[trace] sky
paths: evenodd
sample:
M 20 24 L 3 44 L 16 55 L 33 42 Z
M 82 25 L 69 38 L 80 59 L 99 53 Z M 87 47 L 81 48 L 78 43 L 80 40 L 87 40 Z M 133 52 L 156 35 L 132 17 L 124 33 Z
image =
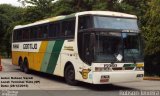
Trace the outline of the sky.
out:
M 19 0 L 0 0 L 0 4 L 10 4 L 14 6 L 21 6 L 23 5 L 19 2 L 17 1 Z M 59 0 L 54 0 L 57 1 Z
M 22 6 L 22 4 L 17 1 L 19 0 L 0 0 L 0 4 L 10 4 L 14 6 Z

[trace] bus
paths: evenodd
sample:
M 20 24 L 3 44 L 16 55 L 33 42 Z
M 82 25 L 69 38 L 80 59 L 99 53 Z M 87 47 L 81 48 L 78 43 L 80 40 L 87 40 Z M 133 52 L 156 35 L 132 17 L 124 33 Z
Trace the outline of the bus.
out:
M 76 85 L 78 81 L 94 84 L 107 84 L 119 82 L 129 82 L 142 81 L 144 76 L 144 67 L 142 45 L 142 40 L 140 35 L 140 31 L 138 27 L 137 20 L 137 16 L 124 13 L 108 11 L 85 11 L 83 12 L 79 12 L 68 15 L 66 15 L 49 18 L 25 25 L 19 25 L 14 27 L 12 38 L 12 64 L 20 66 L 21 71 L 27 73 L 31 70 L 52 74 L 57 76 L 64 77 L 66 82 L 71 85 Z

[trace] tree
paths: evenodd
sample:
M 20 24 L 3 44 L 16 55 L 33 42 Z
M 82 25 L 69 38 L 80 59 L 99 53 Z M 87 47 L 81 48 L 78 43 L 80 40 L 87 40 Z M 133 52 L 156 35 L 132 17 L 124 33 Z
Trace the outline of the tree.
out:
M 26 5 L 25 11 L 23 13 L 24 19 L 24 23 L 25 21 L 29 22 L 32 22 L 42 19 L 49 17 L 52 12 L 53 12 L 53 6 L 54 8 L 53 3 L 54 0 L 18 0 L 18 1 L 23 3 L 24 5 L 25 7 Z
M 1 4 L 0 7 L 0 38 L 1 36 L 0 41 L 1 48 L 0 46 L 0 52 L 7 52 L 8 57 L 9 56 L 11 52 L 10 53 L 11 47 L 11 36 L 13 28 L 15 25 L 16 24 L 20 24 L 21 19 L 22 21 L 22 16 L 23 8 L 16 7 L 6 4 Z
M 150 55 L 158 53 L 160 53 L 160 13 L 159 15 L 160 11 L 160 0 L 152 0 L 149 4 L 149 8 L 144 17 L 146 20 L 146 22 L 143 28 L 144 35 L 146 43 L 146 47 L 145 50 L 146 54 Z

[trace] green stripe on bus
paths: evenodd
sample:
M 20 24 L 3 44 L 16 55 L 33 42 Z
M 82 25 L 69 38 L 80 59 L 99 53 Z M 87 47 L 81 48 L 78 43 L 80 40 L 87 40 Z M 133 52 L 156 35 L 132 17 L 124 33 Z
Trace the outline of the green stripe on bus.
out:
M 124 64 L 123 67 L 135 67 L 137 65 L 133 64 Z
M 57 40 L 54 45 L 51 56 L 49 62 L 47 69 L 47 71 L 45 72 L 53 74 L 54 71 L 59 57 L 60 52 L 62 48 L 64 41 L 65 40 Z
M 49 62 L 51 55 L 55 42 L 56 41 L 49 41 L 47 47 L 47 49 L 44 56 L 42 64 L 41 69 L 42 72 L 46 72 Z

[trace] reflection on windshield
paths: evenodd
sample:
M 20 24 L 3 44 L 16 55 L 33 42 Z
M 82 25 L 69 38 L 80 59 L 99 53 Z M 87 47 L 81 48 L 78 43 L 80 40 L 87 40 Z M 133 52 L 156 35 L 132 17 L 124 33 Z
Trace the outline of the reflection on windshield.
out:
M 112 62 L 123 61 L 121 60 L 128 61 L 134 61 L 135 63 L 135 60 L 141 59 L 142 54 L 141 50 L 140 41 L 139 35 L 136 33 L 127 33 L 111 32 L 98 32 L 100 33 L 95 33 L 96 35 L 95 52 L 94 61 L 99 62 L 108 61 Z
M 125 32 L 105 32 L 102 31 L 98 32 L 83 32 L 79 33 L 78 38 L 78 49 L 80 58 L 85 62 L 86 62 L 89 64 L 91 64 L 91 62 L 131 62 L 142 61 L 142 50 L 140 42 L 140 37 L 138 33 L 133 33 L 129 32 L 123 33 Z
M 137 21 L 137 19 L 133 19 L 123 18 L 113 17 L 99 16 L 95 16 L 93 17 L 94 19 L 94 27 L 96 28 L 100 28 L 115 29 L 124 29 L 122 30 L 127 29 L 138 30 Z
M 131 60 L 142 58 L 140 57 L 142 53 L 141 51 L 140 40 L 139 35 L 138 35 L 134 33 L 122 33 L 123 40 L 124 44 L 124 56 L 126 61 Z
M 121 53 L 122 55 L 122 44 L 121 33 L 117 33 L 109 32 L 111 33 L 105 32 L 99 32 L 101 33 L 96 33 L 96 38 L 95 53 L 95 61 L 116 61 L 115 55 L 117 54 L 117 55 Z

